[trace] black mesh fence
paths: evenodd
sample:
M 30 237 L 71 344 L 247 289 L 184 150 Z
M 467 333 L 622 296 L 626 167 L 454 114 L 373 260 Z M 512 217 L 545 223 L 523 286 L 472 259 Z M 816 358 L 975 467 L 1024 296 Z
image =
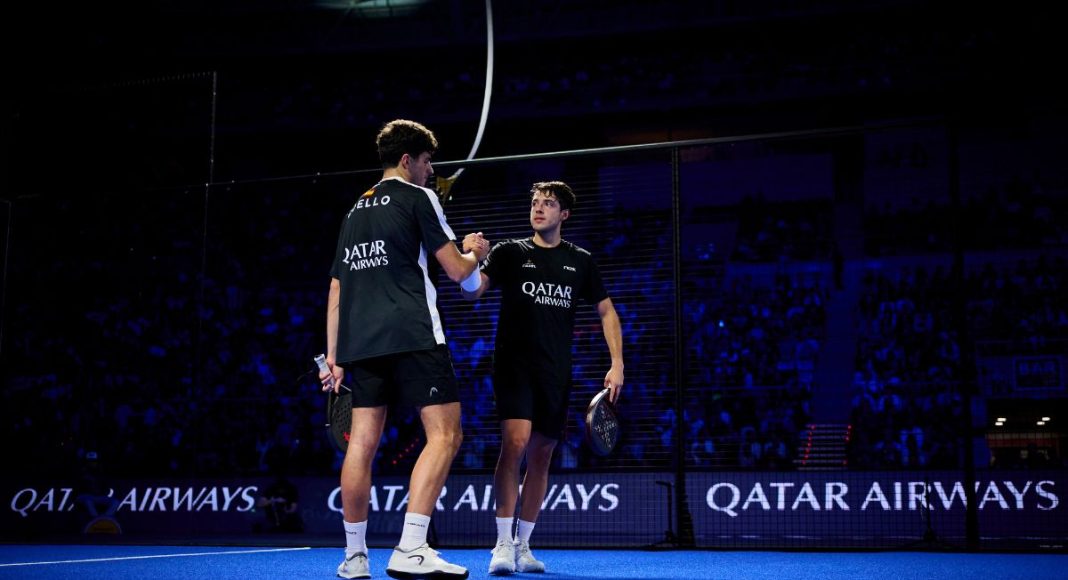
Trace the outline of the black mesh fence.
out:
M 444 210 L 458 236 L 481 230 L 492 242 L 529 236 L 529 188 L 534 181 L 564 179 L 579 197 L 563 237 L 593 253 L 622 322 L 626 371 L 620 447 L 606 458 L 592 454 L 582 440 L 584 410 L 611 365 L 595 306 L 580 303 L 574 337 L 574 388 L 566 435 L 557 448 L 543 514 L 544 545 L 764 548 L 1061 547 L 1068 535 L 1064 522 L 1065 292 L 1064 230 L 1050 217 L 1065 208 L 1064 195 L 990 171 L 979 137 L 965 138 L 959 176 L 950 173 L 944 126 L 835 130 L 508 158 L 467 163 Z M 93 91 L 77 101 L 41 102 L 19 120 L 15 194 L 2 205 L 4 264 L 2 346 L 5 378 L 2 437 L 8 460 L 33 479 L 70 478 L 92 453 L 119 479 L 263 478 L 280 462 L 300 481 L 331 481 L 342 457 L 328 446 L 312 357 L 322 351 L 329 266 L 342 214 L 378 175 L 377 170 L 212 182 L 213 78 L 205 75 Z M 469 302 L 439 273 L 439 303 L 462 393 L 464 440 L 435 531 L 443 544 L 482 545 L 492 540 L 492 475 L 501 443 L 489 373 L 500 295 Z M 378 509 L 395 514 L 404 497 L 403 485 L 424 439 L 414 412 L 394 409 L 375 463 Z M 981 208 L 991 186 L 1011 210 L 1012 230 L 997 229 L 997 251 L 981 233 L 996 218 Z M 947 229 L 952 214 L 966 217 L 967 228 Z M 12 510 L 25 510 L 15 482 Z M 440 163 L 443 176 L 462 163 Z

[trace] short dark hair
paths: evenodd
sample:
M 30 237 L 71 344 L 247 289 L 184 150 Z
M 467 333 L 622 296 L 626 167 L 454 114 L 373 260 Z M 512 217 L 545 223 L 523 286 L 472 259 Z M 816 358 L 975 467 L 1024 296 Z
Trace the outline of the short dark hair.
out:
M 432 155 L 437 151 L 438 144 L 433 132 L 421 124 L 413 121 L 402 119 L 396 119 L 386 124 L 377 135 L 376 142 L 379 158 L 383 168 L 395 167 L 399 164 L 402 156 L 406 153 L 412 157 L 417 157 L 426 151 Z
M 565 183 L 560 181 L 535 182 L 530 191 L 532 197 L 539 192 L 550 194 L 557 199 L 562 210 L 571 210 L 575 203 L 576 197 L 572 189 Z

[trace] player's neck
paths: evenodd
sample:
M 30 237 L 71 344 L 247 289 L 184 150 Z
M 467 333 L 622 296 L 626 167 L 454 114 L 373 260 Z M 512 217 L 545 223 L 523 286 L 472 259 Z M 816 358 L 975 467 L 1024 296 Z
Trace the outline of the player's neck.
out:
M 411 183 L 410 176 L 399 167 L 393 167 L 391 168 L 386 168 L 384 171 L 380 181 L 384 181 L 391 178 L 399 178 L 407 183 Z
M 532 239 L 535 245 L 546 248 L 553 248 L 559 245 L 562 240 L 559 228 L 549 232 L 535 232 Z

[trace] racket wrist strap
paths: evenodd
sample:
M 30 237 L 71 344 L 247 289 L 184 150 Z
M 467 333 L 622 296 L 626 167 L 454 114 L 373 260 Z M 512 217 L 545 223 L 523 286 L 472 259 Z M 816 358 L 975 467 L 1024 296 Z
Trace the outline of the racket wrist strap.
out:
M 322 353 L 314 358 L 314 360 L 318 367 L 321 373 L 331 373 L 330 382 L 331 388 L 333 385 L 333 378 L 331 370 L 326 362 L 326 357 Z

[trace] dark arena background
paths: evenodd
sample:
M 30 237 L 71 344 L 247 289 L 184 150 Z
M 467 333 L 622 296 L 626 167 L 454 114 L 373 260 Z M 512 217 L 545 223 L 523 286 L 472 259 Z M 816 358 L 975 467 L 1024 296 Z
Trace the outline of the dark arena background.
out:
M 608 371 L 608 353 L 593 305 L 580 305 L 574 345 L 575 392 L 567 437 L 558 446 L 534 542 L 556 578 L 1059 577 L 1068 540 L 1068 124 L 1059 21 L 1047 4 L 953 6 L 904 0 L 728 1 L 226 1 L 25 5 L 11 8 L 0 223 L 1 476 L 0 577 L 144 576 L 129 560 L 159 565 L 148 577 L 331 576 L 344 546 L 337 482 L 342 455 L 330 446 L 313 357 L 325 350 L 325 306 L 338 225 L 359 194 L 380 177 L 373 137 L 391 118 L 412 118 L 434 130 L 442 144 L 433 164 L 439 177 L 456 176 L 443 209 L 457 235 L 480 230 L 492 242 L 529 235 L 528 190 L 533 182 L 560 178 L 573 186 L 579 200 L 562 236 L 594 253 L 623 324 L 626 383 L 620 402 L 622 442 L 607 458 L 592 454 L 583 439 L 583 410 Z M 500 294 L 469 303 L 441 273 L 438 299 L 462 392 L 464 440 L 433 518 L 432 541 L 483 578 L 495 537 L 492 479 L 500 441 L 489 371 Z M 376 460 L 369 533 L 375 578 L 381 576 L 407 505 L 407 478 L 424 438 L 413 412 L 394 409 Z M 296 520 L 280 523 L 256 501 L 284 480 L 298 490 Z M 188 568 L 223 549 L 278 558 Z M 935 552 L 959 561 L 881 560 L 888 554 L 916 557 Z M 692 553 L 716 573 L 676 558 Z

